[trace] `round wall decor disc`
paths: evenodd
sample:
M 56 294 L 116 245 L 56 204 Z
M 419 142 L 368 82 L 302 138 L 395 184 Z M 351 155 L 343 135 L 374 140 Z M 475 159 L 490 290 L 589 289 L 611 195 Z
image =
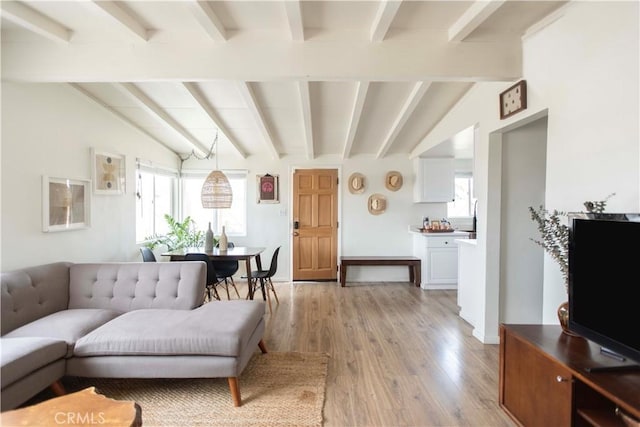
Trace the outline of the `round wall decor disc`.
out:
M 397 191 L 402 187 L 403 183 L 403 178 L 401 173 L 397 171 L 391 171 L 386 174 L 385 181 L 385 185 L 388 190 L 393 191 Z
M 353 194 L 359 194 L 363 192 L 365 188 L 365 184 L 366 184 L 364 175 L 356 172 L 349 177 L 348 181 L 348 185 L 349 191 Z
M 387 200 L 385 196 L 381 194 L 376 193 L 371 195 L 368 199 L 368 208 L 369 212 L 373 215 L 377 215 L 382 214 L 386 210 L 387 204 Z

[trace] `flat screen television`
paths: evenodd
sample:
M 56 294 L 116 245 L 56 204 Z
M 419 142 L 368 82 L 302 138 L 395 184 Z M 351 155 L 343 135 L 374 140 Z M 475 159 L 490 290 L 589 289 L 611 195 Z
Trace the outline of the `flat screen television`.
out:
M 587 339 L 600 345 L 605 353 L 611 352 L 613 357 L 625 363 L 630 362 L 640 364 L 640 250 L 637 246 L 640 242 L 640 214 L 586 213 L 570 213 L 569 221 L 569 329 Z

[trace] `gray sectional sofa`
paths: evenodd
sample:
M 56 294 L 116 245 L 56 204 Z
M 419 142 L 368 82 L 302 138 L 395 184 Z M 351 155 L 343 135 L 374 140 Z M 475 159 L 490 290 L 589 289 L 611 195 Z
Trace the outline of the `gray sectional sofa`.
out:
M 228 378 L 234 406 L 241 405 L 238 378 L 257 348 L 266 353 L 263 340 L 265 302 L 241 300 L 204 302 L 206 266 L 203 262 L 113 263 L 64 263 L 60 262 L 5 272 L 1 276 L 1 407 L 3 411 L 14 408 L 50 385 L 63 392 L 59 380 L 65 375 L 89 377 L 138 378 Z

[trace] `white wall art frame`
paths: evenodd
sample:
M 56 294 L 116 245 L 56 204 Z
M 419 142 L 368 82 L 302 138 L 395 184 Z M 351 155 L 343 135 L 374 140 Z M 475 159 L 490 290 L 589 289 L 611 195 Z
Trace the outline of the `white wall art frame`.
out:
M 125 156 L 101 151 L 91 148 L 92 170 L 94 188 L 93 190 L 95 194 L 106 195 L 117 195 L 124 194 L 126 189 L 126 179 Z
M 42 176 L 42 224 L 44 232 L 49 232 L 66 231 L 89 228 L 91 221 L 91 180 L 79 179 L 57 178 Z

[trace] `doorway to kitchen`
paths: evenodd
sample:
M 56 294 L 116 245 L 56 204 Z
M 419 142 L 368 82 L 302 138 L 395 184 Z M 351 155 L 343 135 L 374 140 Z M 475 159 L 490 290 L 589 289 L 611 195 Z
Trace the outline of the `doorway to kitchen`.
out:
M 487 288 L 493 288 L 494 302 L 486 305 L 494 311 L 496 326 L 500 323 L 542 323 L 543 309 L 543 291 L 544 251 L 531 240 L 539 234 L 529 212 L 529 206 L 536 208 L 545 203 L 547 134 L 547 110 L 536 114 L 490 135 L 489 171 L 487 214 Z

